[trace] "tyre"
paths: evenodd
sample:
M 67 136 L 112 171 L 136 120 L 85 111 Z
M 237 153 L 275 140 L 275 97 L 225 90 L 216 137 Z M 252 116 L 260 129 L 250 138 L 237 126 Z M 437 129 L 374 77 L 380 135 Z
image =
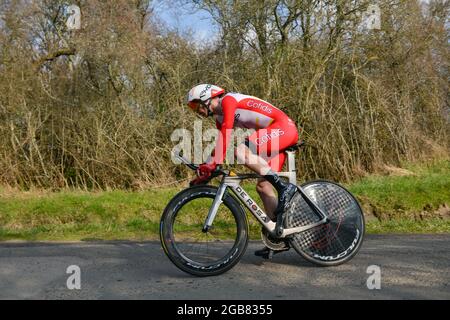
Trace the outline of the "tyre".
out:
M 160 239 L 165 253 L 176 266 L 183 271 L 196 276 L 213 276 L 221 274 L 227 271 L 237 264 L 244 253 L 248 243 L 248 223 L 244 209 L 233 196 L 225 192 L 222 203 L 215 218 L 211 229 L 207 233 L 202 232 L 203 226 L 218 189 L 211 186 L 195 186 L 182 191 L 171 200 L 165 209 L 161 218 L 160 227 Z
M 302 187 L 307 196 L 328 216 L 329 222 L 306 231 L 292 235 L 289 239 L 291 246 L 302 256 L 307 260 L 317 265 L 324 266 L 335 266 L 346 262 L 353 258 L 361 247 L 365 231 L 365 225 L 363 212 L 359 204 L 352 194 L 343 187 L 335 183 L 322 180 L 318 180 L 303 184 Z M 303 226 L 320 221 L 320 217 L 310 208 L 298 192 L 293 199 L 292 205 L 287 213 L 284 224 L 286 229 Z

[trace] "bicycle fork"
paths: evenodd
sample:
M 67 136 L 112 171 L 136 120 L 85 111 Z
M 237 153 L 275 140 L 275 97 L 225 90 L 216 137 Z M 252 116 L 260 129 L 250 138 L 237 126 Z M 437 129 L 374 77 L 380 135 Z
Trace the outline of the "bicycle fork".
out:
M 225 183 L 221 183 L 212 205 L 209 210 L 208 215 L 206 219 L 203 227 L 202 230 L 203 233 L 207 233 L 210 229 L 217 214 L 220 205 L 222 204 L 223 200 L 222 200 L 226 190 L 227 186 Z

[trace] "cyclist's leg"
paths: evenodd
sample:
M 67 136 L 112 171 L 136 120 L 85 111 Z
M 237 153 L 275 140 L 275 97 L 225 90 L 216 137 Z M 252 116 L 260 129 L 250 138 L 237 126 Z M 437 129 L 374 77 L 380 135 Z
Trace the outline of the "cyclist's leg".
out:
M 267 172 L 280 172 L 286 159 L 286 155 L 282 150 L 296 143 L 298 139 L 298 134 L 295 125 L 285 129 L 277 125 L 267 128 L 271 130 L 257 132 L 250 136 L 247 142 L 247 146 L 252 147 L 258 157 L 263 160 L 254 159 L 253 163 L 268 164 L 263 169 Z M 272 183 L 264 179 L 258 179 L 257 190 L 263 202 L 266 213 L 273 220 L 275 220 L 275 212 L 277 209 L 279 203 L 278 198 L 275 194 Z M 255 255 L 270 259 L 275 252 L 268 247 L 255 251 Z M 265 142 L 261 138 L 268 134 L 271 138 L 277 134 L 272 135 L 271 133 L 282 129 L 281 139 L 272 144 L 272 140 Z M 261 170 L 261 167 L 256 167 L 252 164 L 246 165 L 251 169 L 255 171 L 252 167 Z M 281 252 L 289 249 L 289 245 L 286 245 L 283 249 L 277 252 Z M 251 152 L 248 148 L 242 151 Z
M 261 157 L 249 147 L 247 140 L 246 143 L 241 144 L 237 146 L 236 151 L 236 156 L 239 163 L 244 165 L 256 173 L 262 176 L 266 175 L 271 169 L 270 165 L 269 165 L 267 160 Z
M 282 151 L 298 141 L 298 133 L 295 124 L 291 121 L 285 122 L 275 123 L 264 129 L 257 130 L 247 139 L 245 144 L 238 146 L 237 151 L 238 160 L 252 170 L 261 175 L 278 191 L 278 204 L 280 207 L 277 211 L 282 211 L 282 207 L 287 203 L 295 191 L 295 187 L 283 181 L 276 173 L 280 171 L 285 161 L 285 156 Z M 265 208 L 271 218 L 273 213 L 274 195 L 273 190 L 261 181 L 259 184 L 260 188 L 259 192 L 265 204 Z
M 248 146 L 244 144 L 237 146 L 236 153 L 239 162 L 244 164 L 250 169 L 262 176 L 267 175 L 271 170 L 275 172 L 279 171 L 277 167 L 272 167 L 267 161 L 267 160 L 252 152 Z M 273 186 L 268 180 L 261 178 L 257 181 L 256 189 L 263 203 L 266 214 L 273 220 L 276 218 L 274 213 L 278 203 L 278 197 L 274 191 Z
M 270 218 L 273 221 L 275 221 L 275 211 L 278 203 L 278 199 L 276 194 L 271 183 L 264 179 L 260 178 L 257 183 L 256 188 L 257 191 L 263 203 L 264 208 L 266 213 Z
M 238 161 L 253 171 L 262 176 L 267 175 L 272 169 L 267 160 L 259 156 L 255 150 L 251 150 L 248 141 L 247 142 L 236 147 L 236 154 Z M 278 199 L 274 191 L 271 183 L 264 179 L 258 179 L 256 189 L 262 200 L 266 214 L 273 220 L 275 219 L 274 213 L 278 203 Z
M 275 212 L 278 203 L 278 199 L 276 194 L 271 183 L 265 179 L 261 178 L 257 181 L 256 189 L 263 203 L 266 212 L 269 217 L 273 220 L 275 220 Z M 285 153 L 281 152 L 271 158 L 268 162 L 268 164 L 274 172 L 280 172 L 284 164 L 286 157 Z
M 239 162 L 244 164 L 250 169 L 262 176 L 264 176 L 271 172 L 279 172 L 284 164 L 285 156 L 282 151 L 288 147 L 296 143 L 298 139 L 298 134 L 296 126 L 293 122 L 289 122 L 285 123 L 275 123 L 264 129 L 257 130 L 247 138 L 245 143 L 236 147 L 236 155 Z
M 264 205 L 267 215 L 274 221 L 276 220 L 275 211 L 277 207 L 278 203 L 278 199 L 270 182 L 264 179 L 258 179 L 257 190 Z M 265 247 L 261 249 L 255 251 L 254 254 L 265 259 L 272 259 L 273 255 L 286 251 L 290 249 L 290 245 L 285 241 L 284 247 L 278 247 L 277 250 L 270 249 L 269 247 Z M 274 172 L 280 172 L 282 168 L 286 158 L 285 152 L 281 152 L 273 157 L 267 162 Z

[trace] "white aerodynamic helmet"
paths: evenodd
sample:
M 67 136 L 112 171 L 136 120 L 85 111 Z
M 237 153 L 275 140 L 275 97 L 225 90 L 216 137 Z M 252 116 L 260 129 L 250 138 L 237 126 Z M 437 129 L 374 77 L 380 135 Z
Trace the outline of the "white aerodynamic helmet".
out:
M 224 93 L 225 90 L 217 86 L 209 84 L 201 84 L 192 88 L 189 92 L 187 98 L 187 103 L 190 108 L 196 111 L 201 103 L 203 104 L 207 104 L 207 101 Z

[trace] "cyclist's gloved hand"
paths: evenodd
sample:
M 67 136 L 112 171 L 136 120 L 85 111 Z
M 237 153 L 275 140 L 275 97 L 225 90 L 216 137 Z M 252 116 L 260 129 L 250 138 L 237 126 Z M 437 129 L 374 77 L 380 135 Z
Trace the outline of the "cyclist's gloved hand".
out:
M 196 172 L 198 177 L 190 182 L 190 186 L 197 185 L 199 185 L 207 183 L 210 179 L 211 175 L 214 170 L 216 170 L 217 165 L 213 163 L 209 163 L 211 164 L 204 164 L 200 165 Z
M 200 177 L 205 176 L 210 177 L 213 171 L 215 171 L 217 166 L 215 163 L 210 163 L 208 164 L 204 163 L 206 164 L 201 164 L 197 170 L 197 175 Z
M 205 184 L 209 181 L 209 177 L 207 176 L 201 176 L 194 179 L 195 180 L 190 181 L 189 185 L 192 186 Z

